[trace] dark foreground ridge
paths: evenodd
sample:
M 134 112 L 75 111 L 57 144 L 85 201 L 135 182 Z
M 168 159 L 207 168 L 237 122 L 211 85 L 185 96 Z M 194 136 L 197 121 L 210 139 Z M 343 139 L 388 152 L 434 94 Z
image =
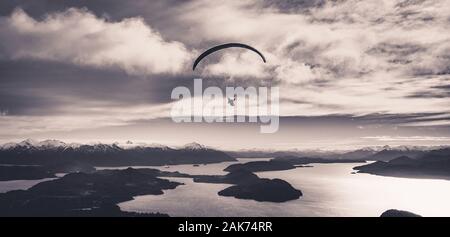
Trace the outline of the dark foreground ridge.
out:
M 172 174 L 153 169 L 135 169 L 129 168 L 124 170 L 104 170 L 91 173 L 74 173 L 68 174 L 59 179 L 43 182 L 36 185 L 25 191 L 21 190 L 11 191 L 0 195 L 0 216 L 160 216 L 163 214 L 140 214 L 136 213 L 122 212 L 116 204 L 126 201 L 132 200 L 133 196 L 144 195 L 158 195 L 163 194 L 163 190 L 174 189 L 182 183 L 167 181 L 156 176 L 183 176 L 179 173 Z
M 382 213 L 380 217 L 421 217 L 421 216 L 411 212 L 401 210 L 391 209 Z
M 36 166 L 4 166 L 0 165 L 0 181 L 19 180 L 34 180 L 48 178 L 54 178 L 56 177 L 54 173 L 42 167 Z
M 10 165 L 0 164 L 0 181 L 19 180 L 34 180 L 48 178 L 55 178 L 57 173 L 72 173 L 79 172 L 90 173 L 96 170 L 93 166 L 76 162 L 64 161 L 66 162 L 60 162 L 56 164 L 36 165 Z
M 426 153 L 422 156 L 418 158 L 413 158 L 406 156 L 401 156 L 389 161 L 377 161 L 373 163 L 353 168 L 360 173 L 366 173 L 378 175 L 401 177 L 422 178 L 435 178 L 450 179 L 450 148 L 444 148 L 446 149 L 434 150 Z

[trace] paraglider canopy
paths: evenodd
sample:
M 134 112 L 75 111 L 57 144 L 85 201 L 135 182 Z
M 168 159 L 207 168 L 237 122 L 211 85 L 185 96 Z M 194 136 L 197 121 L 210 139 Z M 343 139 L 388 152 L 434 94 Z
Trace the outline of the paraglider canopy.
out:
M 193 65 L 193 71 L 194 71 L 196 67 L 204 58 L 213 53 L 220 50 L 235 47 L 242 48 L 250 50 L 258 54 L 262 59 L 265 64 L 266 62 L 266 60 L 263 54 L 256 49 L 248 45 L 240 43 L 226 43 L 228 44 L 224 44 L 213 47 L 202 53 L 195 61 Z

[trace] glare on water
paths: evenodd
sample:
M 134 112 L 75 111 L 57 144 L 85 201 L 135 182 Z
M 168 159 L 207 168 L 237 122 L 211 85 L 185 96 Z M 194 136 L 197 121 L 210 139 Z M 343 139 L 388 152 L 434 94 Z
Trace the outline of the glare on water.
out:
M 164 195 L 150 195 L 140 196 L 131 201 L 120 203 L 121 210 L 144 212 L 159 212 L 166 213 L 172 216 L 378 216 L 387 209 L 404 209 L 425 216 L 450 216 L 450 206 L 448 202 L 450 198 L 450 181 L 444 180 L 399 178 L 378 176 L 366 174 L 352 174 L 352 168 L 361 164 L 313 164 L 314 167 L 282 171 L 260 172 L 256 174 L 263 178 L 279 178 L 288 182 L 298 189 L 302 190 L 304 196 L 299 199 L 282 203 L 258 202 L 250 200 L 242 200 L 231 197 L 221 197 L 217 193 L 230 185 L 216 184 L 194 183 L 191 179 L 183 178 L 170 178 L 170 180 L 181 182 L 185 184 L 173 190 L 166 190 Z M 189 165 L 165 167 L 163 170 L 177 171 L 194 174 L 223 174 L 222 170 L 231 163 L 203 165 L 197 167 Z

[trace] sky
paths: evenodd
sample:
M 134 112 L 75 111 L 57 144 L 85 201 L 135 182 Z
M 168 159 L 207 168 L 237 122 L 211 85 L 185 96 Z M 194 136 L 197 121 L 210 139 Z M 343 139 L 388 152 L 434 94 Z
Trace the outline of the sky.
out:
M 450 145 L 450 5 L 447 0 L 310 0 L 236 0 L 222 1 L 192 0 L 133 0 L 127 1 L 111 0 L 81 1 L 63 0 L 12 0 L 0 2 L 0 143 L 28 138 L 43 139 L 59 139 L 78 142 L 99 141 L 105 142 L 124 141 L 154 142 L 172 145 L 194 142 L 227 149 L 260 148 L 317 148 L 328 149 L 351 148 L 374 145 Z M 177 124 L 170 120 L 170 111 L 175 101 L 171 97 L 171 91 L 178 86 L 193 88 L 193 78 L 203 78 L 206 84 L 223 88 L 230 86 L 278 87 L 280 91 L 280 130 L 273 134 L 260 134 L 258 124 L 217 123 Z M 239 42 L 251 45 L 266 55 L 267 63 L 262 63 L 258 55 L 243 49 L 230 49 L 212 55 L 192 71 L 192 63 L 201 52 L 215 45 L 229 42 Z

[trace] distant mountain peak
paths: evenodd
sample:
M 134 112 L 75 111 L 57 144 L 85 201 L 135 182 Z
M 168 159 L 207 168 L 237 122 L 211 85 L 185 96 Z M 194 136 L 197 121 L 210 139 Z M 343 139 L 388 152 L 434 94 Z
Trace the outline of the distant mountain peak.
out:
M 162 144 L 156 143 L 150 143 L 150 144 L 142 142 L 133 142 L 129 140 L 123 143 L 117 143 L 117 147 L 118 146 L 124 149 L 144 148 L 157 148 L 165 150 L 169 148 L 168 146 Z
M 40 142 L 36 144 L 35 145 L 35 146 L 44 147 L 66 147 L 67 145 L 67 144 L 61 141 L 53 139 L 48 139 L 50 140 L 45 140 Z
M 196 150 L 200 150 L 207 149 L 205 146 L 200 144 L 196 142 L 191 142 L 193 143 L 189 143 L 183 146 L 184 149 Z
M 1 149 L 12 149 L 16 148 L 35 149 L 47 149 L 66 148 L 70 148 L 68 147 L 75 148 L 80 146 L 82 145 L 76 143 L 72 143 L 68 144 L 59 140 L 53 139 L 49 139 L 41 141 L 39 141 L 32 139 L 27 139 L 20 142 L 14 143 L 13 142 L 4 144 L 0 146 Z
M 24 140 L 21 142 L 17 143 L 18 146 L 22 146 L 29 147 L 34 146 L 39 143 L 37 142 L 39 141 L 37 141 L 33 139 L 27 138 L 29 139 Z
M 386 145 L 381 148 L 384 150 L 392 150 L 392 147 L 388 145 Z
M 24 148 L 29 149 L 34 147 L 39 143 L 35 140 L 31 139 L 27 139 L 20 142 L 16 143 L 13 142 L 4 144 L 0 146 L 1 149 L 12 149 L 18 147 L 26 147 Z
M 373 151 L 374 152 L 378 149 L 376 149 L 372 147 L 364 147 L 358 150 L 362 151 L 366 151 L 371 152 Z
M 166 149 L 170 148 L 166 145 L 165 145 L 157 143 L 152 143 L 145 146 L 147 147 L 156 148 Z
M 29 150 L 29 149 L 38 150 L 62 149 L 66 149 L 70 148 L 75 149 L 80 149 L 84 150 L 88 152 L 98 151 L 119 150 L 127 149 L 146 148 L 151 148 L 167 150 L 171 147 L 157 143 L 138 143 L 127 141 L 122 143 L 118 142 L 110 143 L 110 144 L 98 142 L 84 143 L 85 144 L 77 143 L 66 143 L 62 141 L 54 139 L 39 141 L 32 139 L 27 139 L 20 142 L 13 142 L 2 144 L 0 145 L 0 149 L 4 150 L 15 149 L 17 148 Z M 208 148 L 195 142 L 184 145 L 179 149 L 197 150 L 204 150 Z

